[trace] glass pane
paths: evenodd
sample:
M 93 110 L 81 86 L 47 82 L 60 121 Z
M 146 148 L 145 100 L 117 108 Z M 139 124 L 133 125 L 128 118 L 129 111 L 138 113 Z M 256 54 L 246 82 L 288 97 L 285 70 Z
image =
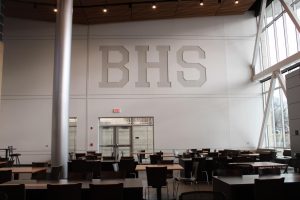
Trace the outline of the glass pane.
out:
M 274 0 L 273 3 L 274 12 L 274 16 L 275 18 L 282 12 L 282 8 L 281 4 L 279 0 Z
M 113 147 L 101 147 L 100 153 L 101 151 L 102 155 L 103 156 L 112 156 L 113 154 Z
M 278 61 L 280 61 L 286 58 L 287 57 L 286 54 L 286 50 L 285 37 L 284 32 L 283 19 L 281 16 L 276 22 L 276 26 L 278 46 L 278 50 L 279 54 L 278 57 L 279 55 Z
M 118 145 L 130 145 L 130 127 L 119 127 L 117 128 L 118 132 L 117 130 L 118 138 Z
M 119 155 L 118 153 L 119 157 L 126 156 L 131 156 L 130 153 L 130 147 L 119 147 Z
M 104 145 L 113 145 L 114 143 L 113 136 L 114 138 L 114 128 L 112 127 L 102 127 L 101 131 L 102 133 L 102 142 L 101 140 L 99 144 Z
M 263 31 L 265 32 L 262 32 L 261 37 L 261 43 L 262 47 L 261 45 L 262 55 L 262 61 L 263 69 L 267 68 L 268 66 L 268 52 L 267 37 L 267 31 Z
M 289 56 L 295 54 L 297 51 L 297 43 L 296 32 L 295 27 L 289 16 L 286 13 L 284 14 L 287 28 L 287 34 L 288 44 L 288 48 Z
M 69 141 L 68 145 L 69 149 L 69 153 L 76 153 L 76 140 L 77 124 L 77 118 L 69 118 L 69 138 L 68 142 Z
M 147 152 L 153 152 L 153 126 L 134 126 L 133 129 L 133 152 L 139 152 L 140 150 L 144 150 Z
M 285 96 L 282 91 L 281 89 L 282 102 L 283 116 L 284 127 L 285 141 L 285 146 L 286 148 L 290 148 L 290 133 L 289 126 L 288 109 L 287 100 Z
M 133 125 L 153 125 L 153 118 L 151 117 L 137 117 L 132 119 L 133 123 L 132 121 Z
M 276 52 L 275 42 L 274 31 L 274 26 L 272 23 L 272 25 L 268 27 L 267 31 L 268 35 L 269 50 L 269 54 L 270 66 L 271 66 L 277 63 Z
M 284 146 L 283 139 L 283 125 L 282 118 L 283 120 L 281 105 L 280 91 L 281 90 L 277 89 L 274 91 L 273 100 L 273 108 L 274 116 L 275 130 L 276 146 L 277 147 L 282 147 Z
M 103 125 L 101 126 L 106 125 L 130 125 L 131 123 L 131 122 L 130 118 L 100 118 L 100 125 Z
M 270 4 L 266 9 L 266 18 L 267 24 L 271 22 L 273 19 L 272 4 Z

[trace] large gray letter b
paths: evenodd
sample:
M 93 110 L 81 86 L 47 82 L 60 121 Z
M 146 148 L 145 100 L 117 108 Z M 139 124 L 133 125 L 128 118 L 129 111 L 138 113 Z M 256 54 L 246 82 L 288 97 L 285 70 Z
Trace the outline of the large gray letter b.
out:
M 157 46 L 156 50 L 157 49 L 159 53 L 159 62 L 147 62 L 147 51 L 149 51 L 149 46 L 136 46 L 135 49 L 138 53 L 138 82 L 135 83 L 136 87 L 150 87 L 150 83 L 148 82 L 147 81 L 147 68 L 158 68 L 159 70 L 160 78 L 158 84 L 157 82 L 158 87 L 171 87 L 171 82 L 169 82 L 168 73 L 168 51 L 170 50 L 170 46 Z
M 102 51 L 102 79 L 100 83 L 99 81 L 99 87 L 109 87 L 107 88 L 114 87 L 122 87 L 128 83 L 129 79 L 129 71 L 124 65 L 128 63 L 129 61 L 129 52 L 124 47 L 120 46 L 100 46 L 100 51 Z M 109 68 L 117 68 L 121 70 L 122 72 L 122 78 L 120 81 L 116 82 L 109 82 L 108 80 L 108 76 Z M 109 51 L 117 51 L 122 55 L 122 59 L 120 62 L 116 63 L 109 63 Z
M 202 65 L 199 63 L 188 63 L 183 59 L 183 55 L 185 51 L 194 51 L 198 52 L 199 58 L 205 58 L 205 53 L 200 47 L 196 46 L 184 46 L 177 51 L 177 61 L 179 65 L 180 65 L 184 68 L 194 68 L 198 70 L 199 72 L 199 79 L 197 80 L 186 80 L 184 77 L 184 72 L 182 71 L 178 71 L 177 74 L 177 78 L 180 83 L 185 87 L 199 87 L 205 83 L 206 81 L 206 68 Z

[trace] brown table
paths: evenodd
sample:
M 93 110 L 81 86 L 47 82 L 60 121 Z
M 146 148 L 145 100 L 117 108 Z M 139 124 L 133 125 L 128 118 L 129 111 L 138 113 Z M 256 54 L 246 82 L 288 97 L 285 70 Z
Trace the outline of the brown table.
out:
M 3 167 L 5 168 L 0 168 L 0 171 L 12 170 L 12 172 L 14 175 L 14 179 L 18 179 L 19 175 L 19 174 L 24 173 L 34 174 L 35 173 L 43 172 L 45 171 L 46 173 L 47 168 L 45 167 Z
M 135 169 L 137 171 L 145 171 L 146 169 L 146 167 L 165 167 L 163 166 L 167 167 L 167 170 L 182 170 L 184 169 L 181 165 L 177 164 L 139 164 L 141 165 L 137 165 Z
M 241 176 L 229 177 L 213 176 L 213 190 L 218 192 L 222 192 L 228 200 L 254 200 L 254 179 L 268 179 L 284 177 L 285 178 L 284 182 L 285 200 L 289 200 L 300 199 L 300 195 L 299 191 L 300 185 L 300 174 L 282 174 L 280 175 L 269 175 L 265 176 L 253 175 L 245 175 Z
M 123 183 L 124 187 L 124 199 L 133 200 L 142 200 L 143 198 L 143 191 L 142 180 L 140 179 L 116 179 L 106 180 L 94 179 L 89 181 L 87 180 L 81 180 L 79 181 L 63 179 L 58 181 L 44 180 L 15 180 L 4 183 L 7 184 L 25 184 L 26 194 L 26 200 L 35 200 L 46 199 L 47 184 L 59 184 L 78 183 L 82 183 L 83 200 L 84 200 L 88 199 L 89 185 L 90 184 L 106 184 Z

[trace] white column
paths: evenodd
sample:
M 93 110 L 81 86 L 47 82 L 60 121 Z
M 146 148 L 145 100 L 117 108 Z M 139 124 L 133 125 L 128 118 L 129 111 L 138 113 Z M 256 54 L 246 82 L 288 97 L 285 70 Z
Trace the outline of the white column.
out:
M 272 74 L 270 86 L 266 103 L 264 113 L 263 120 L 261 128 L 259 141 L 258 146 L 258 148 L 262 147 L 262 144 L 264 137 L 267 125 L 267 123 L 269 116 L 271 105 L 273 97 L 274 90 L 277 76 L 275 72 Z
M 63 178 L 67 178 L 68 150 L 68 135 L 69 103 L 70 72 L 71 64 L 71 51 L 72 29 L 73 0 L 57 0 L 57 7 L 58 11 L 57 14 L 55 42 L 55 62 L 54 67 L 53 90 L 52 127 L 52 144 L 51 148 L 52 150 L 52 154 L 51 158 L 52 166 L 63 165 Z

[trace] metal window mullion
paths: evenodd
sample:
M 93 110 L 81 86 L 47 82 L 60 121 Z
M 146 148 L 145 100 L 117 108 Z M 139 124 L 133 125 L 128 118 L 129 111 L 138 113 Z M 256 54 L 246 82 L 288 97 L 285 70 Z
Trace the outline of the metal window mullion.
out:
M 283 15 L 283 19 L 284 33 L 285 42 L 286 46 L 285 44 L 286 52 L 286 53 L 287 58 L 290 54 L 289 53 L 289 49 L 288 36 L 289 38 L 287 31 L 286 16 L 287 15 Z
M 274 102 L 274 92 L 273 94 L 272 103 L 271 108 L 270 108 L 272 112 L 271 117 L 272 121 L 271 123 L 272 127 L 272 131 L 274 144 L 274 149 L 278 148 L 277 147 L 276 132 L 275 118 L 274 107 L 275 109 Z M 274 91 L 275 93 L 275 88 Z
M 282 130 L 283 144 L 283 148 L 287 147 L 286 146 L 285 131 L 285 124 L 284 120 L 283 105 L 283 98 L 282 91 L 281 89 L 279 95 L 280 93 L 281 112 L 282 128 Z
M 260 133 L 258 144 L 258 148 L 260 148 L 262 145 L 263 140 L 265 133 L 267 122 L 270 112 L 270 107 L 272 103 L 272 100 L 275 86 L 276 80 L 276 74 L 274 73 L 272 73 L 272 76 L 271 81 L 267 98 L 266 105 L 264 110 L 264 114 L 261 128 Z

